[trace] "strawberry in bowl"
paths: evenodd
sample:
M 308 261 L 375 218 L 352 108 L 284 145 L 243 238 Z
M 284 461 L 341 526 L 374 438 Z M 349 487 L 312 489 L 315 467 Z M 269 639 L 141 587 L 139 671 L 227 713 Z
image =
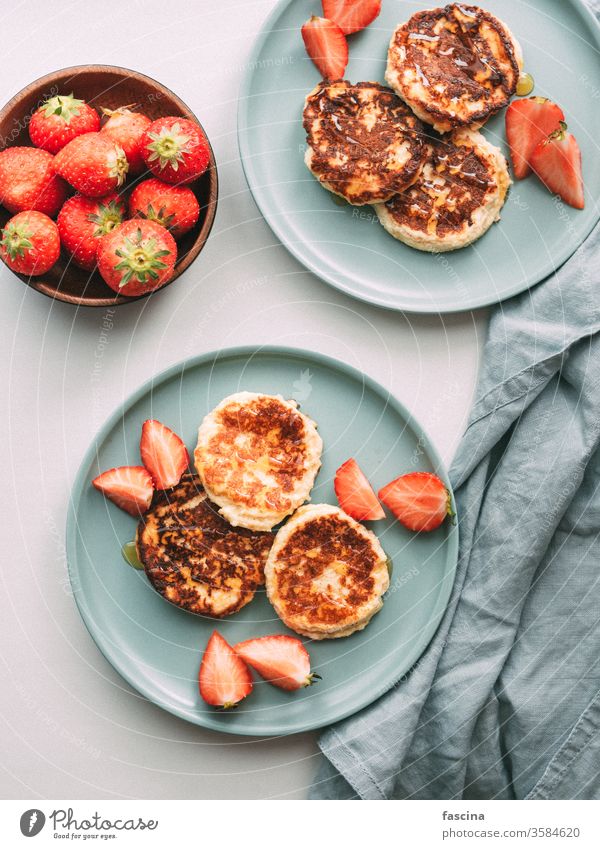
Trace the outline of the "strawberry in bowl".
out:
M 132 296 L 147 294 L 154 291 L 167 283 L 172 276 L 177 256 L 177 246 L 172 236 L 164 227 L 150 220 L 130 220 L 119 225 L 103 238 L 98 253 L 98 269 L 105 282 L 116 292 Z

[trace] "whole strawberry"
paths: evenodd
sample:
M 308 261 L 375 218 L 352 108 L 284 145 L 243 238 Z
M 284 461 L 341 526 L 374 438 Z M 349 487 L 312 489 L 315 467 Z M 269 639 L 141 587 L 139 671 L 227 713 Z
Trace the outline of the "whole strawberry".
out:
M 131 217 L 147 218 L 160 224 L 169 230 L 176 240 L 192 229 L 198 220 L 200 208 L 196 197 L 191 189 L 185 186 L 172 186 L 164 183 L 160 180 L 152 178 L 140 183 L 135 187 L 129 199 L 129 212 Z
M 129 174 L 134 175 L 142 174 L 146 169 L 141 150 L 142 139 L 144 132 L 151 122 L 148 117 L 140 113 L 131 111 L 126 107 L 122 107 L 116 110 L 103 109 L 104 114 L 110 116 L 102 128 L 101 132 L 111 139 L 118 146 L 123 149 L 129 165 Z
M 29 125 L 29 133 L 32 143 L 37 147 L 55 154 L 75 138 L 85 133 L 98 131 L 100 127 L 100 119 L 98 113 L 90 106 L 82 100 L 75 98 L 73 94 L 52 96 L 33 113 Z
M 191 182 L 203 174 L 208 167 L 210 155 L 208 142 L 200 126 L 195 122 L 187 119 L 175 117 L 166 117 L 155 120 L 145 131 L 142 141 L 142 154 L 146 165 L 155 176 L 168 183 L 177 184 L 185 184 Z
M 56 156 L 54 160 L 55 170 L 80 193 L 89 197 L 103 197 L 122 185 L 128 170 L 128 164 L 124 151 L 99 131 L 79 136 L 65 146 Z
M 104 280 L 115 291 L 126 296 L 135 296 L 151 292 L 165 284 L 172 276 L 177 256 L 177 246 L 171 234 L 162 226 L 152 221 L 139 219 L 125 221 L 101 239 L 98 254 L 98 269 Z
M 98 249 L 101 238 L 110 232 L 124 220 L 126 212 L 124 202 L 114 193 L 98 199 L 76 195 L 66 201 L 57 219 L 58 228 L 62 244 L 71 256 L 74 263 L 83 269 L 91 270 L 95 267 Z
M 55 173 L 53 156 L 45 151 L 29 147 L 9 147 L 0 153 L 0 202 L 9 212 L 16 213 L 27 210 L 37 210 L 51 217 L 55 216 L 67 197 L 68 188 L 65 182 Z
M 14 272 L 28 276 L 38 276 L 46 273 L 58 260 L 60 252 L 60 239 L 57 225 L 46 214 L 31 210 L 18 213 L 9 220 L 1 232 L 0 239 L 0 257 Z

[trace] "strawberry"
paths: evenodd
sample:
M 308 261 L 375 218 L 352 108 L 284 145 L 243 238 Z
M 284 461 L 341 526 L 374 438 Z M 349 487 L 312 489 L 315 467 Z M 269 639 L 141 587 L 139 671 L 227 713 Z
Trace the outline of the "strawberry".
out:
M 351 34 L 367 27 L 379 14 L 381 10 L 381 0 L 322 0 L 323 16 L 337 24 L 345 35 Z
M 165 117 L 154 120 L 146 130 L 142 139 L 142 156 L 147 167 L 155 176 L 168 183 L 177 184 L 187 184 L 201 176 L 208 168 L 210 153 L 208 142 L 200 126 L 195 122 L 184 118 L 172 117 Z
M 134 175 L 142 174 L 145 170 L 145 164 L 142 156 L 141 145 L 144 132 L 151 123 L 150 119 L 141 113 L 133 112 L 127 107 L 122 107 L 116 110 L 102 109 L 103 113 L 108 116 L 108 120 L 100 131 L 124 151 L 129 167 L 129 174 Z
M 172 186 L 164 183 L 160 180 L 152 178 L 141 182 L 134 188 L 129 200 L 129 212 L 131 217 L 138 217 L 150 219 L 167 228 L 176 239 L 181 237 L 195 226 L 198 220 L 200 209 L 194 192 L 188 186 Z
M 101 239 L 97 255 L 99 272 L 107 284 L 116 292 L 129 296 L 134 296 L 153 291 L 166 283 L 172 276 L 177 256 L 177 246 L 171 234 L 162 226 L 152 221 L 138 219 L 126 221 L 115 228 Z
M 385 518 L 385 513 L 366 477 L 354 459 L 349 459 L 337 470 L 334 482 L 334 487 L 341 509 L 357 521 L 370 520 L 377 520 Z
M 398 520 L 406 527 L 414 531 L 432 531 L 441 525 L 447 515 L 452 515 L 450 495 L 444 484 L 436 475 L 426 472 L 414 472 L 402 476 L 389 483 L 379 491 L 378 496 L 392 511 Z
M 533 97 L 514 101 L 509 106 L 505 114 L 506 133 L 511 155 L 515 177 L 520 180 L 530 173 L 530 158 L 536 146 L 551 133 L 556 130 L 564 119 L 563 111 L 558 105 L 543 97 Z
M 559 128 L 538 144 L 531 156 L 530 163 L 533 170 L 551 192 L 560 196 L 564 202 L 578 209 L 583 209 L 585 204 L 582 171 L 581 153 L 575 137 L 567 131 L 567 125 L 562 121 Z
M 129 166 L 123 150 L 99 131 L 79 136 L 67 144 L 56 156 L 54 162 L 55 170 L 80 193 L 89 197 L 102 197 L 112 192 L 123 184 Z
M 72 257 L 74 263 L 83 269 L 92 270 L 95 266 L 100 239 L 125 219 L 125 207 L 123 202 L 115 192 L 102 198 L 87 198 L 78 194 L 70 198 L 63 206 L 57 220 L 58 227 L 62 244 Z
M 315 679 L 321 679 L 320 675 L 310 672 L 310 656 L 302 643 L 299 639 L 286 635 L 273 635 L 248 640 L 237 644 L 233 649 L 242 659 L 259 673 L 263 678 L 279 688 L 290 691 L 299 689 L 315 683 Z
M 148 420 L 143 423 L 140 445 L 140 455 L 145 468 L 150 472 L 156 488 L 162 490 L 168 489 L 178 484 L 184 472 L 189 467 L 190 459 L 187 449 L 180 437 L 162 423 L 156 420 Z
M 348 45 L 342 29 L 333 21 L 313 15 L 302 27 L 301 33 L 307 53 L 321 74 L 322 78 L 328 80 L 334 80 L 343 78 L 348 61 Z
M 28 210 L 36 210 L 52 217 L 56 215 L 67 197 L 68 188 L 65 182 L 54 171 L 54 157 L 45 151 L 29 147 L 11 147 L 0 152 L 0 202 L 9 212 L 16 213 Z
M 82 100 L 76 99 L 73 94 L 52 96 L 34 112 L 29 123 L 29 134 L 32 142 L 36 147 L 41 148 L 53 154 L 57 153 L 73 139 L 86 133 L 99 131 L 100 127 L 100 119 L 98 113 L 90 106 Z
M 123 510 L 136 517 L 145 512 L 150 506 L 153 495 L 153 486 L 151 476 L 143 466 L 126 466 L 107 470 L 92 481 L 92 485 Z
M 245 663 L 218 632 L 214 631 L 208 642 L 204 652 L 199 672 L 199 688 L 201 697 L 210 705 L 228 709 L 236 707 L 239 702 L 251 693 L 253 686 L 251 674 Z
M 57 225 L 46 215 L 37 211 L 31 210 L 19 213 L 10 219 L 1 232 L 0 247 L 0 258 L 15 272 L 29 276 L 38 276 L 46 273 L 58 260 L 60 253 L 60 239 Z

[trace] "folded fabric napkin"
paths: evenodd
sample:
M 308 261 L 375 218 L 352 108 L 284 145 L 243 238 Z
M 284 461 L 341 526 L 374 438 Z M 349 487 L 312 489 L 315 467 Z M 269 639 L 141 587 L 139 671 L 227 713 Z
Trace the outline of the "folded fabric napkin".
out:
M 444 618 L 428 649 L 407 677 L 375 704 L 324 733 L 319 743 L 325 758 L 311 790 L 311 798 L 425 799 L 600 799 L 600 224 L 586 242 L 558 272 L 536 288 L 496 308 L 491 319 L 475 405 L 451 472 L 459 514 L 460 552 L 455 584 Z

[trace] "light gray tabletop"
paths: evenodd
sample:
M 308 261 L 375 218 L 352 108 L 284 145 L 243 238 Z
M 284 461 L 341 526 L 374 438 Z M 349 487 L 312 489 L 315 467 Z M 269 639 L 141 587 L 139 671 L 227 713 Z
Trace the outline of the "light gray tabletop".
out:
M 257 741 L 231 738 L 186 724 L 146 702 L 121 680 L 100 654 L 85 629 L 69 591 L 64 548 L 64 529 L 70 488 L 83 455 L 100 423 L 143 381 L 184 357 L 230 345 L 272 343 L 313 349 L 351 362 L 385 385 L 417 415 L 448 463 L 463 430 L 473 391 L 485 321 L 484 313 L 439 317 L 408 317 L 375 309 L 341 295 L 305 271 L 274 238 L 251 199 L 239 160 L 236 135 L 237 92 L 254 35 L 273 4 L 272 0 L 172 3 L 165 20 L 165 2 L 104 0 L 103 4 L 26 0 L 0 9 L 3 50 L 2 102 L 38 76 L 61 67 L 92 62 L 123 65 L 151 75 L 177 92 L 202 120 L 216 152 L 220 178 L 220 202 L 215 225 L 206 250 L 187 273 L 158 297 L 118 308 L 114 315 L 102 310 L 76 310 L 31 291 L 2 266 L 0 270 L 3 437 L 0 442 L 3 470 L 1 664 L 2 769 L 0 773 L 0 798 L 303 798 L 317 761 L 316 735 Z

